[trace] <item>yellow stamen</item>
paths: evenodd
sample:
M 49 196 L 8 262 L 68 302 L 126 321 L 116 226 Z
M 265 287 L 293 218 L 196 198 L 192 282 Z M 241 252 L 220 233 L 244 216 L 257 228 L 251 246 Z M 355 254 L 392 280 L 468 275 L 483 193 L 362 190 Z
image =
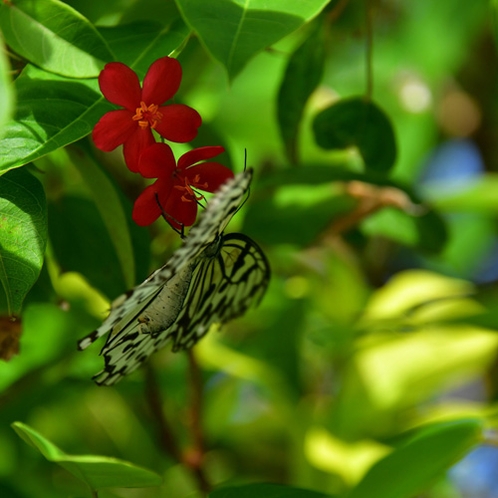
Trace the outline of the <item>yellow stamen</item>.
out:
M 159 107 L 158 105 L 154 104 L 147 106 L 145 102 L 141 100 L 140 107 L 136 108 L 136 114 L 131 118 L 135 121 L 138 121 L 139 128 L 145 129 L 150 126 L 152 130 L 154 129 L 161 120 L 163 116 L 161 112 L 158 111 Z

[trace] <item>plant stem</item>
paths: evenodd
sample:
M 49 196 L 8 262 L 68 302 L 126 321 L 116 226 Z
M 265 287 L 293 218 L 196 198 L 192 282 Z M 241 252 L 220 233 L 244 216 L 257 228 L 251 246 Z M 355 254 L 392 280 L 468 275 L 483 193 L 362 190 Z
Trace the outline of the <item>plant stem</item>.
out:
M 172 431 L 166 419 L 163 411 L 161 395 L 155 374 L 150 362 L 145 365 L 145 393 L 149 407 L 158 427 L 159 437 L 159 441 L 162 449 L 176 461 L 181 462 L 182 460 L 181 452 L 178 446 Z
M 372 67 L 373 61 L 373 27 L 372 0 L 365 0 L 366 20 L 365 19 L 366 27 L 366 98 L 369 102 L 372 98 L 373 90 L 373 71 Z

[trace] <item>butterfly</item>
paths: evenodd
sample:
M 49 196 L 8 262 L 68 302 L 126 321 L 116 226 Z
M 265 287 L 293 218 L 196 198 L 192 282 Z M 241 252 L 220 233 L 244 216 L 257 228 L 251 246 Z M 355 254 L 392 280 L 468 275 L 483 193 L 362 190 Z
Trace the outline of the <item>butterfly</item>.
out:
M 207 333 L 213 324 L 223 324 L 244 314 L 251 305 L 259 303 L 267 289 L 270 277 L 270 269 L 268 261 L 261 249 L 253 240 L 241 233 L 224 234 L 224 230 L 245 199 L 252 177 L 252 169 L 247 169 L 222 185 L 210 200 L 198 224 L 191 228 L 181 247 L 177 249 L 165 265 L 151 274 L 144 282 L 116 299 L 112 304 L 110 313 L 100 327 L 78 342 L 78 349 L 83 350 L 99 338 L 109 334 L 100 354 L 104 356 L 105 364 L 104 369 L 93 377 L 97 385 L 112 385 L 135 370 L 155 352 L 171 342 L 173 352 L 188 349 Z

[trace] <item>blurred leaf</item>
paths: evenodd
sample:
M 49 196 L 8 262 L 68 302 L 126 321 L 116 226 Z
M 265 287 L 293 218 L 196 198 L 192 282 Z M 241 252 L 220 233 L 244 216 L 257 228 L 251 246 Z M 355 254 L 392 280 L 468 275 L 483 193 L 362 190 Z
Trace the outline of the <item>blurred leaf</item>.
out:
M 129 288 L 125 280 L 116 256 L 115 247 L 105 226 L 94 204 L 86 199 L 68 196 L 49 204 L 49 215 L 51 222 L 49 226 L 50 239 L 53 246 L 53 249 L 62 271 L 76 271 L 80 273 L 95 287 L 101 291 L 109 298 L 115 297 Z
M 444 248 L 448 238 L 446 226 L 442 218 L 435 211 L 428 211 L 421 216 L 415 215 L 411 215 L 398 209 L 390 208 L 385 208 L 378 212 L 369 216 L 362 224 L 362 231 L 369 236 L 380 235 L 384 236 L 392 240 L 408 246 L 415 247 L 424 251 L 433 252 L 439 252 Z
M 366 171 L 376 172 L 384 174 L 390 171 L 396 160 L 396 141 L 393 129 L 388 116 L 375 104 L 360 97 L 341 100 L 319 113 L 315 118 L 313 128 L 317 144 L 324 149 L 343 149 L 349 147 L 356 146 L 363 159 Z
M 131 238 L 125 213 L 115 186 L 107 175 L 85 151 L 72 149 L 69 153 L 73 163 L 77 168 L 91 193 L 112 243 L 120 264 L 122 274 L 126 288 L 132 288 L 136 282 L 135 262 Z
M 26 424 L 19 422 L 15 422 L 11 425 L 17 433 L 26 443 L 39 451 L 49 461 L 57 463 L 95 490 L 108 487 L 144 487 L 159 486 L 162 481 L 161 477 L 153 472 L 124 461 L 108 457 L 88 455 L 70 455 L 66 454 Z
M 280 130 L 289 160 L 294 163 L 298 162 L 297 151 L 298 131 L 306 102 L 319 83 L 323 75 L 325 53 L 324 44 L 324 30 L 322 24 L 323 20 L 319 19 L 310 34 L 291 56 L 288 63 L 283 80 L 280 87 L 277 102 L 277 114 Z
M 27 66 L 16 80 L 15 84 L 17 92 L 17 108 L 14 120 L 7 124 L 6 133 L 0 143 L 0 173 L 25 164 L 61 147 L 80 139 L 91 132 L 92 128 L 101 116 L 112 107 L 104 101 L 100 93 L 96 79 L 84 80 L 69 79 L 45 72 L 32 66 Z
M 317 15 L 329 1 L 327 0 L 309 0 L 305 3 L 283 2 L 279 0 L 272 0 L 264 2 L 257 0 L 248 0 L 243 3 L 235 0 L 212 0 L 208 2 L 201 0 L 176 0 L 177 5 L 184 19 L 198 35 L 201 40 L 213 57 L 224 65 L 231 80 L 238 74 L 251 58 L 292 32 Z
M 151 63 L 158 58 L 166 56 L 173 56 L 188 39 L 190 32 L 182 20 L 178 20 L 167 26 L 151 21 L 143 21 L 111 27 L 98 27 L 100 32 L 116 55 L 116 59 L 132 67 L 140 77 L 144 76 Z
M 426 489 L 452 465 L 468 451 L 482 440 L 483 425 L 481 420 L 469 419 L 436 424 L 425 428 L 406 443 L 375 464 L 356 487 L 348 494 L 346 498 L 370 498 L 374 497 L 391 498 L 410 498 Z
M 0 139 L 3 137 L 5 124 L 7 123 L 12 116 L 15 100 L 15 95 L 11 77 L 9 64 L 6 55 L 6 49 L 1 36 L 1 31 L 0 33 Z
M 40 273 L 43 261 L 47 239 L 47 218 L 45 194 L 39 181 L 25 170 L 10 172 L 0 177 L 0 228 L 1 232 L 0 261 L 0 280 L 7 299 L 8 314 L 14 314 L 19 313 L 25 296 L 36 281 Z
M 209 498 L 290 498 L 331 498 L 331 495 L 326 495 L 326 494 L 310 490 L 274 484 L 263 484 L 255 483 L 242 486 L 225 487 L 214 491 L 209 494 Z
M 56 0 L 17 0 L 13 2 L 0 2 L 0 29 L 3 33 L 7 44 L 21 56 L 44 69 L 64 76 L 76 78 L 90 78 L 98 76 L 105 63 L 114 59 L 110 49 L 93 25 L 78 12 L 69 6 Z

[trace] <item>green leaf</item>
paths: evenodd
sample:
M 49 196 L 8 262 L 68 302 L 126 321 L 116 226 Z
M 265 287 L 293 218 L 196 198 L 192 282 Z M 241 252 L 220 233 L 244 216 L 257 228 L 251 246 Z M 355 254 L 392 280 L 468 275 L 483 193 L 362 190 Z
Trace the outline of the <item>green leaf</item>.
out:
M 406 443 L 375 464 L 368 472 L 357 486 L 348 494 L 346 498 L 370 498 L 374 497 L 391 498 L 410 498 L 428 487 L 439 476 L 482 440 L 483 423 L 475 418 L 455 421 L 439 423 L 426 428 Z
M 64 76 L 78 78 L 89 78 L 98 76 L 105 63 L 114 59 L 113 55 L 103 39 L 93 25 L 84 17 L 70 6 L 56 0 L 16 0 L 16 2 L 0 3 L 0 29 L 3 33 L 7 44 L 22 57 L 44 69 Z
M 41 157 L 48 153 L 80 139 L 90 133 L 93 127 L 100 117 L 113 107 L 105 102 L 98 88 L 97 80 L 79 80 L 69 79 L 45 72 L 32 66 L 27 66 L 15 84 L 17 92 L 17 107 L 15 119 L 8 124 L 4 138 L 0 142 L 0 173 L 25 164 Z
M 0 140 L 4 133 L 4 125 L 11 119 L 14 106 L 15 96 L 10 74 L 9 75 L 10 69 L 6 55 L 6 50 L 3 42 L 0 35 Z
M 319 113 L 314 120 L 313 127 L 316 141 L 319 146 L 325 149 L 344 149 L 349 147 L 356 146 L 363 159 L 367 171 L 385 174 L 394 166 L 396 158 L 396 142 L 394 132 L 388 117 L 376 104 L 359 97 L 341 100 Z
M 82 150 L 70 149 L 68 151 L 73 163 L 77 168 L 92 194 L 95 203 L 104 223 L 119 261 L 125 284 L 128 289 L 135 285 L 135 262 L 131 238 L 125 213 L 116 189 L 111 181 L 104 171 Z
M 327 4 L 329 0 L 309 0 L 305 2 L 284 2 L 280 0 L 247 0 L 243 2 L 236 0 L 212 0 L 208 2 L 204 0 L 176 0 L 179 9 L 184 19 L 197 34 L 211 55 L 225 66 L 231 80 L 237 75 L 252 57 L 292 32 L 317 15 Z
M 49 203 L 49 211 L 50 223 L 49 228 L 50 238 L 57 260 L 63 271 L 76 271 L 84 275 L 90 284 L 103 292 L 107 297 L 112 298 L 130 288 L 124 277 L 117 259 L 114 245 L 98 211 L 93 203 L 87 199 L 71 196 L 59 198 L 56 203 Z
M 174 56 L 187 41 L 191 31 L 180 18 L 170 25 L 166 26 L 152 21 L 145 21 L 111 27 L 102 27 L 98 29 L 116 55 L 116 59 L 132 67 L 140 77 L 144 76 L 151 63 L 161 57 L 168 56 Z
M 0 281 L 6 296 L 9 315 L 19 313 L 25 296 L 36 281 L 40 273 L 43 261 L 47 239 L 47 224 L 46 203 L 44 191 L 39 181 L 25 170 L 11 172 L 0 177 L 0 237 L 1 241 L 0 252 Z
M 280 130 L 289 160 L 293 163 L 298 163 L 297 150 L 297 141 L 299 126 L 306 102 L 321 80 L 323 72 L 325 52 L 324 47 L 324 33 L 321 21 L 314 28 L 307 38 L 290 57 L 281 86 L 280 86 L 277 103 L 277 113 Z
M 272 484 L 265 484 L 255 483 L 242 486 L 237 486 L 225 487 L 214 491 L 207 496 L 210 498 L 258 498 L 262 497 L 267 498 L 331 498 L 331 496 L 320 492 L 287 486 Z
M 20 422 L 14 422 L 12 426 L 16 432 L 26 443 L 39 451 L 47 460 L 57 463 L 95 490 L 110 487 L 131 487 L 129 488 L 159 486 L 162 482 L 161 477 L 152 471 L 137 466 L 128 462 L 109 457 L 88 455 L 69 455 L 65 453 L 29 426 Z

